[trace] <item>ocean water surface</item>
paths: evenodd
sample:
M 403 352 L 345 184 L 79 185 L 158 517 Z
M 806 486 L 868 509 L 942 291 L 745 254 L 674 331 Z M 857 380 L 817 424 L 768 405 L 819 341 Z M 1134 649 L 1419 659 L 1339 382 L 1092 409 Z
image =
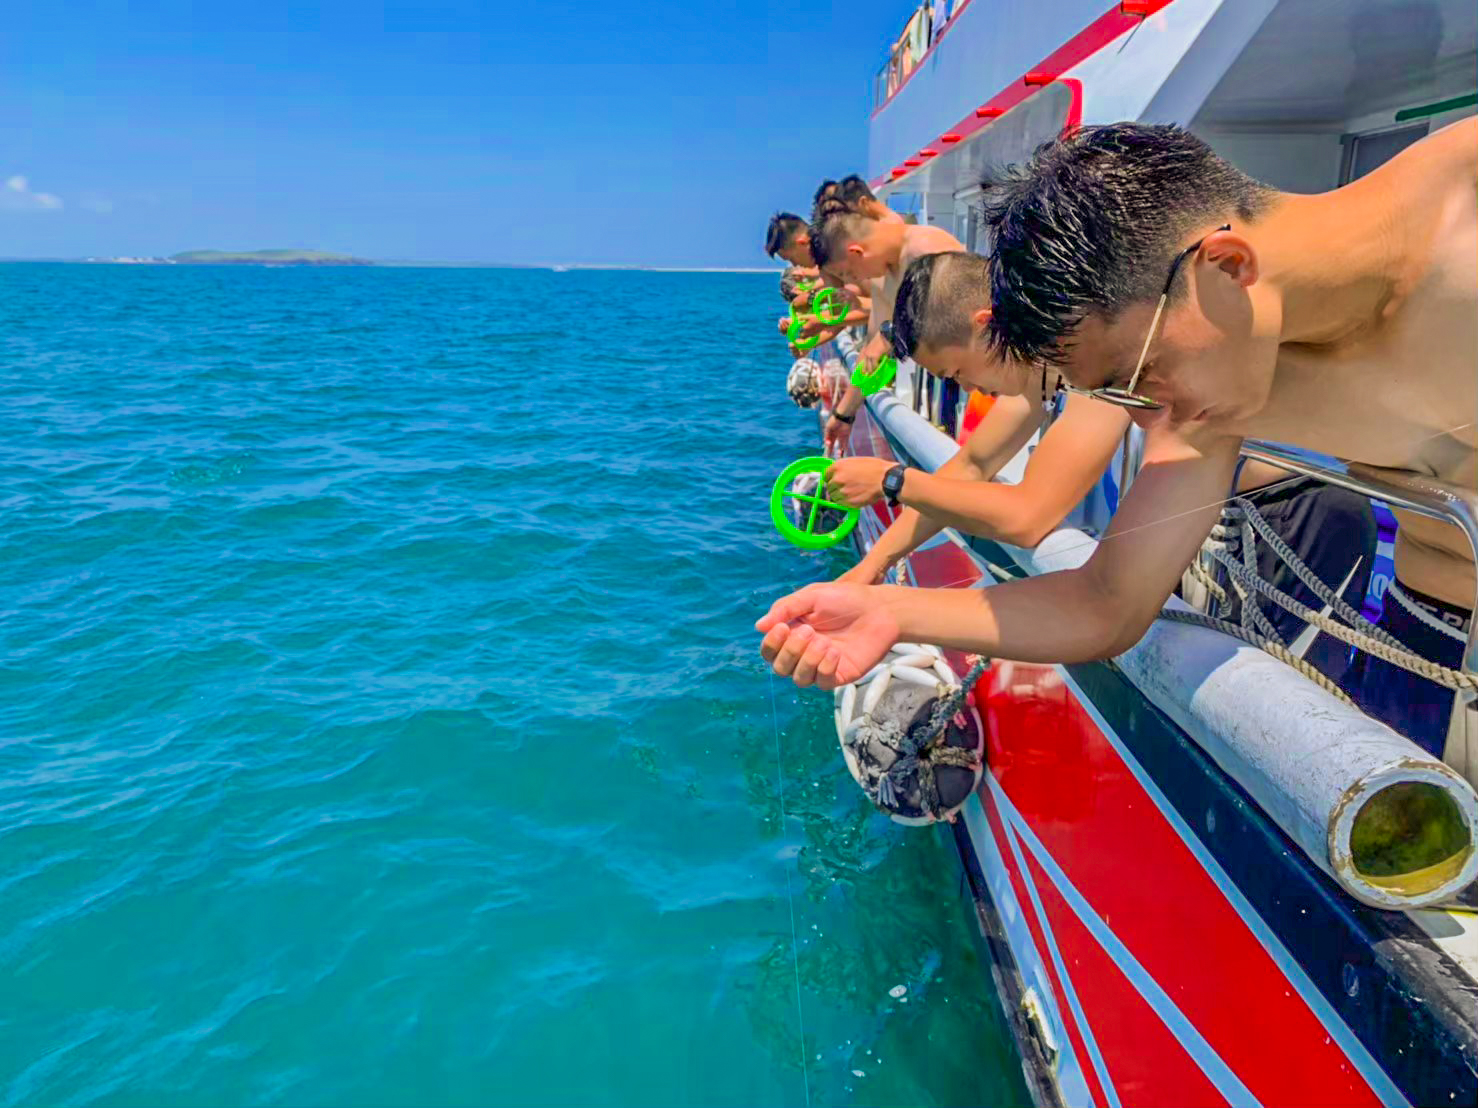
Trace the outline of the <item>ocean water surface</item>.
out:
M 838 758 L 829 697 L 769 680 L 751 623 L 780 592 L 843 569 L 843 555 L 801 555 L 769 529 L 765 493 L 781 466 L 815 448 L 815 419 L 788 404 L 773 276 L 484 270 L 289 270 L 0 265 L 0 1103 L 11 1105 L 991 1105 L 1024 1101 L 946 835 L 900 828 L 871 812 Z

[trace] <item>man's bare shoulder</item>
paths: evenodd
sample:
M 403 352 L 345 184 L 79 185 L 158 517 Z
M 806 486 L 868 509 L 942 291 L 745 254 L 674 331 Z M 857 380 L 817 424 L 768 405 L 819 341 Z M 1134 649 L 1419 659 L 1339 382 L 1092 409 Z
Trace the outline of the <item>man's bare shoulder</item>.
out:
M 902 251 L 902 262 L 904 267 L 918 257 L 943 252 L 959 252 L 965 249 L 962 243 L 946 230 L 931 225 L 911 225 L 905 230 Z
M 1407 148 L 1379 169 L 1369 175 L 1368 180 L 1412 186 L 1447 180 L 1471 183 L 1478 178 L 1478 116 L 1449 125 Z

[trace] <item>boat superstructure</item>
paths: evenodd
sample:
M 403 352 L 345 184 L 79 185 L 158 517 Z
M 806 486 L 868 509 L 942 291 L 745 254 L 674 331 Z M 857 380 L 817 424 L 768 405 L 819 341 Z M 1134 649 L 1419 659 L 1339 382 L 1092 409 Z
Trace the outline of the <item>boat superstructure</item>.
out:
M 1134 649 L 1111 661 L 1059 666 L 998 662 L 975 689 L 985 727 L 988 771 L 953 828 L 992 960 L 992 980 L 1018 1038 L 1029 1084 L 1039 1104 L 1475 1104 L 1478 1092 L 1478 893 L 1460 877 L 1422 892 L 1386 890 L 1339 853 L 1337 809 L 1362 756 L 1374 763 L 1417 748 L 1263 652 L 1212 630 L 1161 620 Z M 1287 191 L 1324 191 L 1364 174 L 1434 128 L 1475 113 L 1478 10 L 1469 0 L 1152 0 L 1105 5 L 1104 0 L 956 0 L 923 37 L 906 29 L 877 79 L 867 168 L 873 187 L 896 211 L 952 230 L 971 250 L 987 248 L 975 213 L 983 176 L 1075 126 L 1128 119 L 1184 124 L 1248 173 Z M 1138 442 L 1132 433 L 1095 492 L 1047 540 L 1030 550 L 944 532 L 900 566 L 901 583 L 973 588 L 1083 563 L 1135 472 Z M 894 389 L 869 397 L 849 449 L 934 470 L 955 452 L 966 422 L 959 390 L 905 363 Z M 1462 526 L 1478 545 L 1478 504 L 1398 481 L 1377 482 L 1273 444 L 1248 443 L 1247 454 Z M 865 548 L 894 516 L 879 504 L 865 511 L 855 537 Z M 828 356 L 850 366 L 856 345 L 845 335 Z M 1019 480 L 1026 452 L 997 479 Z M 1466 668 L 1478 671 L 1478 644 L 1469 643 Z

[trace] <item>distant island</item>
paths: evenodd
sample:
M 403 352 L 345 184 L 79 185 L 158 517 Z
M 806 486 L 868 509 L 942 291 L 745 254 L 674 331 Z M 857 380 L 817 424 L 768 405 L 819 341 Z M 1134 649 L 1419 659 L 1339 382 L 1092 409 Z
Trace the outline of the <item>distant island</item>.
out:
M 169 257 L 137 256 L 123 256 L 107 258 L 88 258 L 87 261 L 120 264 L 168 265 L 243 265 L 274 266 L 368 266 L 376 264 L 368 259 L 332 252 L 308 250 L 270 249 L 253 251 L 199 250 L 182 252 Z
M 369 260 L 349 255 L 322 251 L 277 249 L 240 252 L 212 250 L 187 251 L 173 255 L 167 261 L 177 264 L 296 266 L 365 266 L 374 264 Z

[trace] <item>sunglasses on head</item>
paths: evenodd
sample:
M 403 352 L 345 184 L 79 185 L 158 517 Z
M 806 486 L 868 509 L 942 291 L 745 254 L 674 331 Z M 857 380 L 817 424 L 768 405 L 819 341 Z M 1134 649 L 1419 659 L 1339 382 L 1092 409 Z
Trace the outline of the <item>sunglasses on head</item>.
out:
M 1157 333 L 1176 276 L 1183 263 L 1200 249 L 1208 235 L 1197 241 L 1178 254 L 1172 263 L 1135 368 L 1126 387 L 1106 386 L 1089 389 L 1079 388 L 1065 383 L 1061 386 L 1068 391 L 1086 396 L 1125 408 L 1141 410 L 1157 410 L 1163 408 L 1162 403 L 1135 391 L 1146 361 L 1149 349 Z M 1232 227 L 1228 224 L 1215 229 L 1219 231 L 1230 231 Z

